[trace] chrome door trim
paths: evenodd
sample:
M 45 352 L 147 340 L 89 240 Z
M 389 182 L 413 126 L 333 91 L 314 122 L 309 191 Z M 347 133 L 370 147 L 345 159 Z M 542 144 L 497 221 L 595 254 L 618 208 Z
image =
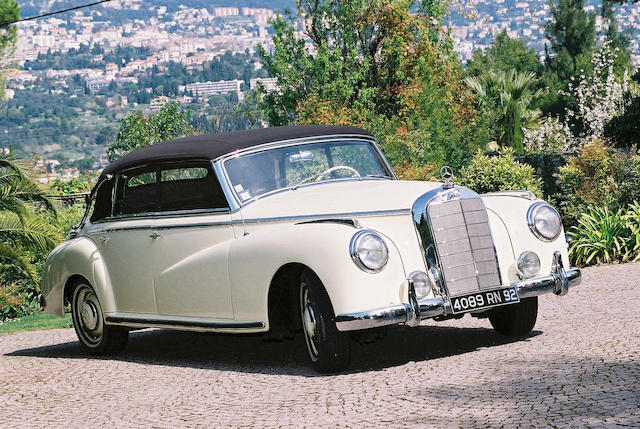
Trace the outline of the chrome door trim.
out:
M 361 212 L 353 212 L 326 214 L 302 215 L 293 216 L 273 217 L 242 219 L 236 219 L 232 220 L 233 224 L 273 222 L 279 222 L 303 220 L 321 220 L 342 219 L 356 217 L 383 216 L 388 216 L 407 215 L 411 213 L 409 209 L 394 209 L 392 210 L 369 211 Z
M 137 225 L 117 226 L 100 228 L 88 232 L 89 235 L 118 231 L 141 230 L 161 230 L 181 228 L 193 228 L 208 227 L 227 226 L 231 226 L 231 220 L 227 221 L 208 222 L 188 223 L 179 223 L 164 225 Z
M 227 321 L 213 321 L 198 317 L 183 317 L 179 319 L 167 316 L 148 314 L 113 313 L 105 316 L 105 323 L 109 325 L 115 325 L 135 327 L 151 327 L 172 329 L 199 330 L 207 331 L 212 330 L 253 329 L 263 329 L 266 323 L 259 321 L 250 321 L 240 322 L 231 320 Z

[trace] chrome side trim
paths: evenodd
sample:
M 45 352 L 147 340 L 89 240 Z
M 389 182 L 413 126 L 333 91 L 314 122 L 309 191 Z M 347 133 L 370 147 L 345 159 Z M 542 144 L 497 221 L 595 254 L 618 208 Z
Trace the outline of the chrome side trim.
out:
M 359 223 L 357 219 L 351 218 L 329 218 L 325 219 L 320 219 L 304 221 L 296 223 L 296 225 L 310 224 L 325 223 L 332 223 L 336 224 L 347 225 L 358 229 L 362 228 L 361 224 Z
M 420 300 L 415 300 L 415 293 L 409 292 L 409 304 L 403 304 L 361 312 L 337 315 L 335 321 L 338 330 L 343 331 L 361 330 L 390 325 L 403 324 L 410 326 L 416 326 L 420 324 L 413 321 L 451 314 L 451 309 L 443 299 L 438 297 Z M 554 272 L 546 276 L 514 282 L 509 286 L 516 287 L 520 298 L 527 298 L 553 292 L 558 295 L 562 295 L 561 291 L 577 286 L 581 283 L 581 270 L 574 268 L 565 271 L 561 266 L 557 266 Z
M 226 221 L 224 222 L 210 222 L 188 223 L 184 223 L 164 225 L 139 225 L 107 227 L 93 230 L 87 233 L 90 235 L 116 231 L 141 230 L 162 230 L 180 228 L 195 228 L 208 227 L 227 226 L 231 226 L 231 221 Z
M 254 218 L 248 219 L 236 219 L 232 221 L 234 224 L 251 223 L 274 222 L 305 220 L 320 220 L 342 218 L 378 216 L 406 215 L 410 213 L 409 209 L 395 209 L 393 210 L 388 210 L 361 212 L 329 213 L 325 214 L 304 215 L 277 217 Z
M 135 327 L 148 327 L 172 329 L 185 330 L 210 331 L 214 331 L 238 329 L 263 329 L 265 326 L 264 322 L 242 322 L 228 321 L 230 322 L 211 321 L 201 318 L 190 318 L 174 319 L 168 316 L 141 314 L 114 313 L 105 317 L 105 323 L 109 325 L 113 325 Z
M 212 209 L 203 209 L 179 210 L 156 212 L 145 212 L 133 214 L 119 215 L 111 216 L 105 219 L 105 221 L 135 220 L 142 219 L 153 219 L 170 217 L 175 216 L 183 217 L 190 216 L 200 216 L 216 214 L 230 214 L 230 210 L 227 208 L 216 208 Z

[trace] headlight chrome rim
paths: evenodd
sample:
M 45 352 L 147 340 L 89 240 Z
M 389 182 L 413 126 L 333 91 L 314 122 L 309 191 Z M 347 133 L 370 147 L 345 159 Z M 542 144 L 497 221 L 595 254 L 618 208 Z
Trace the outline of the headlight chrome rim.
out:
M 368 273 L 377 273 L 383 270 L 387 265 L 389 257 L 389 251 L 385 241 L 378 233 L 372 230 L 362 230 L 355 233 L 350 242 L 349 249 L 351 257 L 355 264 L 362 270 Z M 361 240 L 369 235 L 371 235 L 380 241 L 384 249 L 385 257 L 384 263 L 376 268 L 368 267 L 360 258 L 358 250 Z
M 554 207 L 547 203 L 542 201 L 540 201 L 535 203 L 530 206 L 527 212 L 527 222 L 530 230 L 536 237 L 542 241 L 547 242 L 551 242 L 556 240 L 560 235 L 562 231 L 562 223 L 560 215 Z M 548 208 L 554 212 L 558 219 L 560 226 L 557 231 L 553 236 L 549 237 L 546 236 L 541 233 L 536 226 L 536 214 L 538 210 L 543 207 Z

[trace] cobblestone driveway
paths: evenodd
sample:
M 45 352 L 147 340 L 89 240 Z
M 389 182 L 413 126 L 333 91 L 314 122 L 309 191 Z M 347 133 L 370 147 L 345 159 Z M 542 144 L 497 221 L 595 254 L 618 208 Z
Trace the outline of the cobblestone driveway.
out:
M 282 343 L 264 343 L 260 337 L 240 337 L 151 330 L 132 333 L 126 352 L 113 358 L 92 358 L 82 353 L 72 329 L 14 334 L 0 337 L 0 427 L 155 427 L 300 426 L 457 427 L 640 426 L 640 264 L 584 269 L 583 284 L 564 297 L 542 296 L 538 324 L 527 340 L 509 341 L 492 332 L 487 321 L 466 316 L 463 320 L 437 323 L 415 329 L 393 329 L 383 342 L 361 346 L 354 344 L 354 361 L 348 373 L 331 376 L 318 376 L 306 366 L 302 338 Z

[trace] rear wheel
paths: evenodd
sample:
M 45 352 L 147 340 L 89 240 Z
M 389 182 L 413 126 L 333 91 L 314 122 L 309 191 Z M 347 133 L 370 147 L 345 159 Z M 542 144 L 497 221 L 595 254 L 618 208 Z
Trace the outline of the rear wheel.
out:
M 332 307 L 329 298 L 319 280 L 312 274 L 308 272 L 303 272 L 300 277 L 300 302 L 302 327 L 308 352 L 313 365 L 319 372 L 334 372 L 342 370 L 348 366 L 350 358 L 350 339 L 348 334 L 337 330 Z
M 73 324 L 81 345 L 89 353 L 98 355 L 103 354 L 111 354 L 119 352 L 126 346 L 128 339 L 128 330 L 122 327 L 105 325 L 103 313 L 99 300 L 92 287 L 85 281 L 79 281 L 73 289 L 71 304 L 71 308 Z
M 503 335 L 510 336 L 524 336 L 530 333 L 533 329 L 537 320 L 538 304 L 538 297 L 523 298 L 519 303 L 506 306 L 489 315 L 489 320 L 495 331 Z

